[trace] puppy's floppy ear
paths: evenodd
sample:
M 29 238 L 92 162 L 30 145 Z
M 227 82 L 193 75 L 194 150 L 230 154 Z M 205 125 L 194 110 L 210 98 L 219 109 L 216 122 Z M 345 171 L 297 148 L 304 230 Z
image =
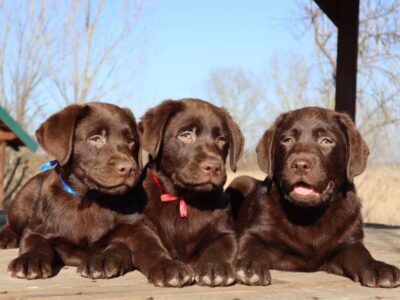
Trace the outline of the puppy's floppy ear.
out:
M 61 165 L 65 165 L 68 161 L 72 152 L 74 133 L 77 121 L 84 112 L 88 110 L 88 105 L 80 105 L 74 104 L 66 107 L 65 108 L 49 117 L 45 122 L 40 125 L 35 134 L 39 144 L 47 153 L 56 158 Z
M 272 126 L 265 132 L 260 140 L 257 145 L 256 149 L 258 162 L 260 167 L 262 171 L 266 173 L 269 179 L 273 179 L 274 163 L 275 150 L 276 144 L 275 137 L 277 128 L 282 121 L 285 117 L 285 114 L 281 114 L 276 120 Z
M 159 153 L 167 124 L 171 117 L 179 111 L 183 109 L 183 104 L 178 101 L 172 100 L 166 100 L 160 104 L 148 110 L 142 118 L 139 124 L 139 132 L 141 143 L 142 148 L 149 153 L 152 158 L 155 159 Z
M 344 113 L 337 113 L 338 118 L 340 123 L 344 128 L 346 134 L 347 144 L 347 151 L 346 155 L 347 159 L 346 175 L 349 182 L 353 182 L 353 178 L 363 173 L 366 167 L 368 155 L 369 155 L 369 149 L 366 143 L 356 128 L 354 123 L 348 115 Z
M 132 111 L 128 108 L 124 107 L 123 109 L 128 115 L 131 120 L 131 125 L 136 138 L 138 138 L 137 145 L 135 145 L 134 152 L 134 157 L 137 158 L 137 162 L 140 172 L 143 168 L 143 165 L 142 154 L 139 136 L 138 127 L 136 120 Z
M 221 108 L 224 113 L 226 121 L 229 131 L 229 137 L 230 141 L 229 148 L 230 163 L 230 167 L 233 172 L 236 172 L 236 164 L 238 160 L 239 160 L 243 153 L 244 143 L 244 137 L 237 123 L 233 120 L 231 116 L 226 109 L 222 108 Z

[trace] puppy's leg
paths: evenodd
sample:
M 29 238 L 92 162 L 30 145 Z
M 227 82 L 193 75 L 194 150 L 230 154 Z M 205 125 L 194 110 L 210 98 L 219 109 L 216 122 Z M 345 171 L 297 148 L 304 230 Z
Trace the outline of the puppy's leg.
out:
M 78 268 L 78 272 L 83 276 L 85 276 L 84 272 L 89 275 L 88 277 L 98 276 L 105 278 L 122 275 L 136 267 L 148 278 L 149 282 L 157 286 L 164 287 L 181 287 L 192 283 L 193 279 L 192 270 L 182 262 L 172 259 L 156 234 L 146 225 L 142 221 L 135 224 L 120 226 L 104 239 L 107 247 L 104 251 L 99 250 L 95 251 L 87 257 L 82 266 Z
M 11 276 L 20 278 L 31 279 L 47 278 L 53 276 L 53 269 L 55 257 L 55 252 L 48 240 L 37 234 L 29 232 L 22 238 L 20 248 L 20 256 L 9 263 L 8 270 Z
M 265 244 L 258 238 L 253 235 L 249 234 L 248 235 L 242 236 L 239 241 L 239 247 L 238 256 L 234 264 L 234 269 L 237 281 L 243 284 L 250 285 L 270 285 L 271 281 L 270 268 L 270 254 Z
M 37 175 L 30 179 L 21 189 L 11 203 L 8 212 L 8 222 L 0 231 L 0 248 L 4 249 L 7 248 L 17 248 L 23 231 L 31 218 L 34 206 L 40 195 L 41 186 L 44 179 L 47 176 L 48 172 L 44 172 Z
M 132 253 L 128 247 L 124 243 L 114 242 L 108 245 L 105 249 L 91 249 L 89 254 L 84 258 L 79 266 L 78 265 L 77 271 L 81 276 L 96 279 L 106 279 L 121 276 L 128 272 L 133 270 Z
M 326 271 L 332 273 L 342 275 L 350 278 L 355 281 L 360 282 L 362 285 L 370 287 L 377 287 L 392 288 L 400 286 L 400 270 L 396 267 L 374 259 L 369 252 L 361 242 L 357 242 L 344 248 L 329 261 L 326 266 Z
M 160 239 L 148 226 L 142 223 L 138 223 L 130 229 L 130 238 L 127 244 L 133 253 L 134 264 L 148 279 L 150 283 L 160 287 L 182 287 L 193 283 L 193 279 L 194 277 L 192 269 L 187 265 L 179 261 L 172 258 Z
M 6 224 L 1 228 L 0 233 L 0 248 L 3 249 L 17 248 L 19 244 L 20 235 L 13 231 L 9 224 Z
M 227 286 L 235 283 L 235 278 L 232 266 L 232 262 L 235 256 L 237 247 L 236 243 L 236 239 L 233 233 L 226 233 L 215 236 L 211 245 L 204 249 L 195 266 L 195 277 L 196 281 L 199 285 L 214 286 Z

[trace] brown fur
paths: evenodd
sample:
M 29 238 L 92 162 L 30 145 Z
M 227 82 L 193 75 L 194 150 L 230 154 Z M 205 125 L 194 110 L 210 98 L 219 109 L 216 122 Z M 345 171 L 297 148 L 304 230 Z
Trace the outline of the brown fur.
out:
M 8 212 L 8 223 L 0 230 L 0 248 L 11 248 L 20 245 L 20 255 L 8 265 L 11 276 L 28 279 L 45 278 L 55 275 L 55 267 L 59 264 L 78 266 L 78 271 L 82 276 L 94 278 L 107 278 L 121 275 L 133 268 L 130 248 L 119 240 L 119 233 L 123 224 L 135 227 L 140 219 L 137 197 L 133 188 L 138 181 L 140 173 L 139 142 L 135 120 L 131 112 L 110 104 L 94 102 L 84 105 L 71 105 L 52 116 L 41 125 L 35 134 L 42 148 L 57 159 L 60 164 L 53 169 L 42 172 L 30 179 L 20 191 L 12 203 Z M 73 195 L 64 190 L 61 185 L 60 177 L 79 194 Z
M 231 168 L 235 170 L 237 161 L 241 155 L 243 148 L 243 137 L 239 128 L 226 111 L 202 100 L 192 99 L 184 99 L 179 101 L 167 100 L 148 111 L 143 117 L 139 125 L 142 146 L 150 155 L 150 162 L 147 168 L 143 184 L 145 207 L 144 213 L 147 223 L 157 235 L 162 245 L 158 252 L 144 253 L 140 256 L 153 263 L 146 264 L 137 259 L 139 269 L 148 277 L 150 282 L 158 286 L 183 286 L 189 284 L 194 280 L 199 284 L 212 286 L 233 284 L 234 280 L 231 265 L 236 249 L 235 237 L 229 214 L 230 205 L 223 193 L 223 186 L 226 180 L 225 163 L 229 151 Z M 181 218 L 179 214 L 179 201 L 160 202 L 161 193 L 167 193 L 184 197 L 188 207 L 188 218 Z M 152 173 L 156 173 L 161 183 L 161 187 L 154 182 Z
M 228 192 L 238 203 L 242 201 L 237 217 L 237 231 L 239 239 L 239 249 L 235 269 L 238 281 L 248 285 L 270 285 L 270 269 L 311 272 L 322 270 L 347 277 L 369 287 L 395 287 L 400 285 L 400 272 L 398 268 L 373 259 L 363 243 L 363 224 L 360 209 L 361 205 L 353 184 L 353 178 L 364 171 L 368 154 L 368 148 L 348 116 L 344 114 L 321 108 L 304 108 L 281 115 L 270 129 L 265 132 L 257 147 L 258 158 L 261 169 L 269 175 L 264 182 L 249 178 L 238 178 L 230 185 Z M 319 193 L 307 195 L 296 193 L 296 187 L 300 185 Z

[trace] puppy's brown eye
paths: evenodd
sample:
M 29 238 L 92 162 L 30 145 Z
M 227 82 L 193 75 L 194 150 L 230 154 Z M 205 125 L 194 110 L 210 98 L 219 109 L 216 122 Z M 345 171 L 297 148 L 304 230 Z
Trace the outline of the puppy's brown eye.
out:
M 324 137 L 325 138 L 321 138 L 319 141 L 319 144 L 323 146 L 331 146 L 335 143 L 334 142 L 332 139 Z
M 196 137 L 194 132 L 190 131 L 186 131 L 184 132 L 183 132 L 178 135 L 178 139 L 185 143 L 186 144 L 190 144 L 194 142 Z
M 220 147 L 224 146 L 227 142 L 226 137 L 221 135 L 222 136 L 218 136 L 216 140 L 217 143 L 219 147 Z
M 104 136 L 100 135 L 92 135 L 88 140 L 90 143 L 99 148 L 105 145 L 106 141 L 106 138 Z
M 294 143 L 294 139 L 291 137 L 284 137 L 281 139 L 281 143 L 285 145 L 290 145 Z

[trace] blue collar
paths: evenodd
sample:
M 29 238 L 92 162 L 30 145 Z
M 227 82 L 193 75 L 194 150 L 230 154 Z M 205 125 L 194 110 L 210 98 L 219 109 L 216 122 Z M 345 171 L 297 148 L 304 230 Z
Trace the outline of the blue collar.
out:
M 39 170 L 41 171 L 45 171 L 53 168 L 60 163 L 56 160 L 51 160 L 39 166 Z M 80 194 L 71 187 L 62 179 L 60 175 L 58 175 L 61 183 L 62 188 L 68 193 L 75 196 L 78 195 Z

